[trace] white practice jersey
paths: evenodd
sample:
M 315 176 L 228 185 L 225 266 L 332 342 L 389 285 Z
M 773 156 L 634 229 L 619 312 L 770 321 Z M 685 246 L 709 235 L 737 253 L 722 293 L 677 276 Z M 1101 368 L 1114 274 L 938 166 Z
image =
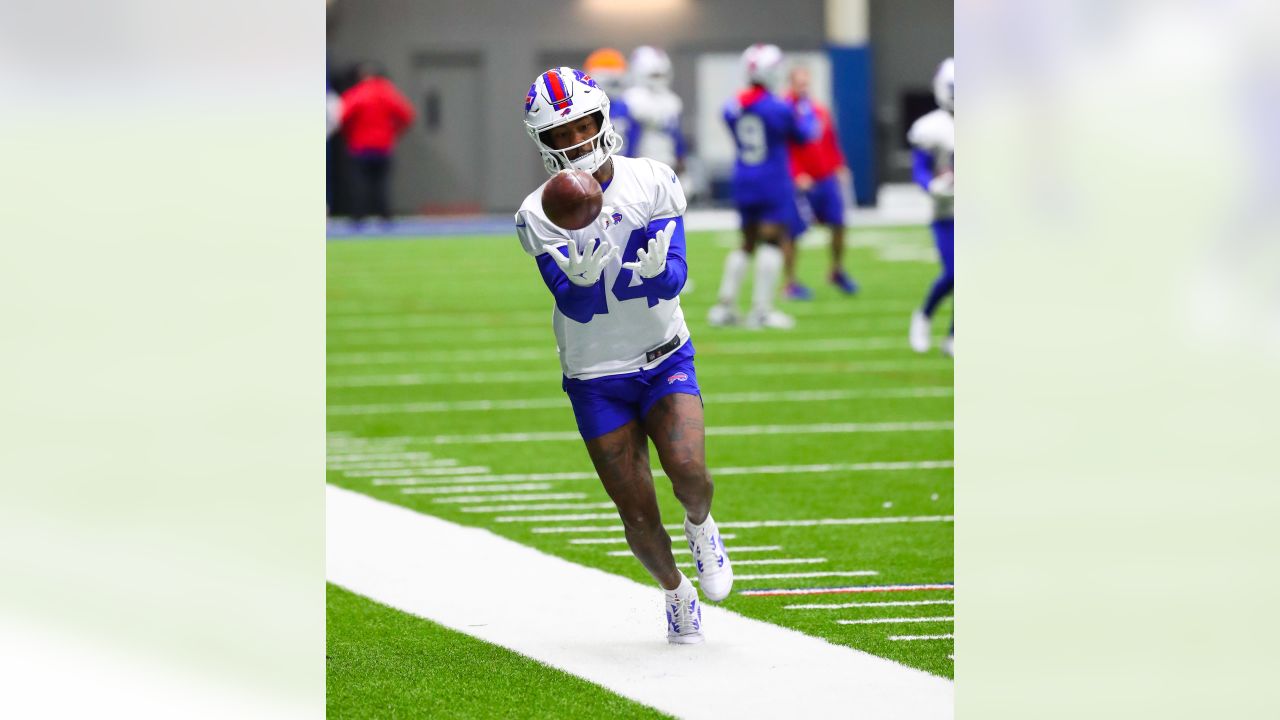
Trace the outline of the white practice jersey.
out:
M 603 194 L 603 211 L 594 224 L 573 232 L 551 224 L 541 207 L 543 184 L 526 198 L 515 217 L 518 237 L 526 253 L 535 258 L 547 252 L 542 245 L 574 242 L 585 255 L 597 239 L 618 249 L 600 279 L 609 312 L 594 315 L 584 324 L 565 316 L 556 306 L 552 318 L 563 375 L 575 379 L 587 379 L 653 368 L 669 357 L 670 352 L 648 362 L 645 354 L 677 336 L 681 347 L 690 338 L 678 297 L 649 306 L 647 297 L 619 300 L 616 294 L 623 254 L 630 242 L 647 247 L 647 227 L 655 220 L 682 216 L 687 205 L 681 184 L 669 166 L 649 159 L 613 156 L 614 176 Z M 643 283 L 638 274 L 627 271 L 631 287 Z
M 933 159 L 934 175 L 947 171 L 954 171 L 954 146 L 955 130 L 953 114 L 941 109 L 936 109 L 914 121 L 908 132 L 908 140 L 911 145 L 928 153 Z M 954 207 L 954 198 L 934 197 L 934 219 L 943 219 L 953 217 Z
M 682 100 L 669 89 L 656 89 L 642 85 L 627 88 L 623 96 L 633 125 L 625 152 L 632 157 L 642 157 L 654 159 L 664 164 L 674 166 L 677 161 L 677 150 L 676 135 L 679 131 L 679 121 L 682 110 Z

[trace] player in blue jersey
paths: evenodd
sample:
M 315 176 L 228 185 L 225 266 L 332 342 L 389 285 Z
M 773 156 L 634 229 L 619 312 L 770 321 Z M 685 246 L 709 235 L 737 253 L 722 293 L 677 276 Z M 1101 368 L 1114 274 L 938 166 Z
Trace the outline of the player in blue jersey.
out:
M 629 157 L 638 157 L 631 139 L 633 122 L 629 109 L 623 96 L 628 88 L 628 65 L 625 56 L 615 48 L 605 47 L 593 51 L 585 60 L 584 71 L 593 78 L 610 99 L 609 118 L 615 132 L 624 142 L 617 154 Z
M 912 316 L 909 335 L 910 345 L 917 353 L 929 350 L 932 318 L 941 302 L 954 291 L 954 137 L 955 131 L 953 114 L 954 98 L 954 61 L 949 57 L 940 66 L 933 80 L 935 99 L 940 107 L 915 121 L 908 132 L 908 139 L 913 148 L 913 177 L 931 196 L 933 203 L 933 220 L 931 225 L 943 270 L 932 284 L 922 306 Z M 948 334 L 941 347 L 943 353 L 954 356 L 954 319 Z
M 725 105 L 724 118 L 735 140 L 737 154 L 733 177 L 733 197 L 741 218 L 744 245 L 727 256 L 717 304 L 711 310 L 708 318 L 711 325 L 730 325 L 738 323 L 738 295 L 750 258 L 754 253 L 756 266 L 751 307 L 744 324 L 747 328 L 794 328 L 794 318 L 772 307 L 779 279 L 794 249 L 790 232 L 796 213 L 793 184 L 790 173 L 788 143 L 793 142 L 810 142 L 817 139 L 818 125 L 808 102 L 800 101 L 793 106 L 771 92 L 782 82 L 782 53 L 775 45 L 753 45 L 743 53 L 743 63 L 748 87 Z
M 694 364 L 694 349 L 678 298 L 687 278 L 683 216 L 687 206 L 682 187 L 671 167 L 652 159 L 615 156 L 622 142 L 612 127 L 609 97 L 589 75 L 564 66 L 540 74 L 526 95 L 524 124 L 551 175 L 570 167 L 593 175 L 603 190 L 603 209 L 595 222 L 575 231 L 552 224 L 542 207 L 543 186 L 530 193 L 516 214 L 516 234 L 554 299 L 552 317 L 562 370 L 562 387 L 569 396 L 578 428 L 604 488 L 616 505 L 630 549 L 663 589 L 668 641 L 679 644 L 703 642 L 698 591 L 675 563 L 669 534 L 661 520 L 651 469 L 649 440 L 685 512 L 684 528 L 703 596 L 715 602 L 728 597 L 733 581 L 732 567 L 711 512 L 714 485 L 706 464 L 703 409 Z

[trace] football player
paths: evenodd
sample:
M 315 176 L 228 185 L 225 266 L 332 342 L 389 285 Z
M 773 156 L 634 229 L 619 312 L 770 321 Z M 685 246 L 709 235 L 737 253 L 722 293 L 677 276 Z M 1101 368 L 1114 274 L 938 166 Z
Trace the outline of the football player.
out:
M 684 644 L 703 641 L 697 591 L 675 564 L 669 535 L 661 522 L 649 460 L 650 440 L 685 512 L 684 528 L 705 597 L 715 602 L 728 596 L 734 574 L 710 510 L 714 488 L 705 458 L 703 409 L 694 364 L 694 350 L 678 299 L 687 276 L 683 215 L 686 203 L 681 185 L 671 167 L 651 159 L 616 156 L 622 142 L 610 122 L 610 98 L 589 75 L 565 66 L 546 71 L 533 82 L 525 101 L 524 124 L 551 175 L 569 167 L 593 174 L 603 190 L 603 210 L 595 222 L 580 230 L 568 231 L 551 223 L 541 207 L 542 186 L 528 196 L 514 218 L 521 246 L 535 261 L 554 302 L 553 323 L 563 375 L 562 386 L 569 397 L 580 433 L 603 485 L 617 507 L 631 551 L 665 591 L 668 642 Z
M 752 304 L 745 323 L 746 327 L 790 329 L 795 325 L 792 317 L 773 308 L 778 281 L 785 265 L 791 264 L 787 257 L 794 252 L 790 228 L 797 213 L 787 147 L 789 142 L 811 142 L 817 138 L 817 125 L 808 101 L 802 99 L 791 106 L 771 91 L 781 83 L 783 55 L 775 45 L 753 45 L 744 52 L 742 60 L 748 87 L 725 105 L 724 118 L 735 141 L 737 152 L 733 177 L 733 197 L 741 218 L 744 245 L 727 256 L 717 304 L 711 308 L 708 320 L 713 325 L 736 325 L 738 292 L 752 254 L 756 265 Z
M 933 80 L 933 89 L 938 108 L 916 120 L 908 131 L 908 139 L 913 148 L 913 177 L 931 196 L 933 203 L 933 219 L 931 226 L 943 270 L 930 287 L 922 307 L 912 314 L 909 336 L 910 345 L 917 352 L 923 353 L 929 350 L 932 317 L 942 300 L 953 293 L 954 279 L 954 123 L 953 115 L 954 97 L 954 63 L 951 57 L 941 63 Z M 954 356 L 954 319 L 941 348 L 946 355 Z
M 632 122 L 629 111 L 623 96 L 627 88 L 627 60 L 621 52 L 613 48 L 600 48 L 590 54 L 586 59 L 583 70 L 594 80 L 610 99 L 610 120 L 616 133 L 623 139 L 624 144 L 619 153 L 634 157 L 634 148 L 627 143 L 631 136 Z
M 851 295 L 857 292 L 858 285 L 843 269 L 844 224 L 844 198 L 840 181 L 849 182 L 849 172 L 828 110 L 810 99 L 810 71 L 802 66 L 795 66 L 790 72 L 790 90 L 786 99 L 793 104 L 808 99 L 819 128 L 820 138 L 811 144 L 794 143 L 790 144 L 791 173 L 797 189 L 797 201 L 806 205 L 809 215 L 818 222 L 828 226 L 831 232 L 831 265 L 828 280 L 842 292 Z M 796 282 L 793 271 L 788 274 L 791 287 L 808 291 Z M 796 299 L 803 299 L 804 292 L 792 292 L 789 288 L 788 295 Z M 793 237 L 798 239 L 799 233 L 793 232 Z
M 640 46 L 632 54 L 630 68 L 634 84 L 624 92 L 625 103 L 632 122 L 629 136 L 624 136 L 628 156 L 651 158 L 674 168 L 678 174 L 684 174 L 685 140 L 680 128 L 681 100 L 671 89 L 672 73 L 671 61 L 665 52 L 651 46 Z

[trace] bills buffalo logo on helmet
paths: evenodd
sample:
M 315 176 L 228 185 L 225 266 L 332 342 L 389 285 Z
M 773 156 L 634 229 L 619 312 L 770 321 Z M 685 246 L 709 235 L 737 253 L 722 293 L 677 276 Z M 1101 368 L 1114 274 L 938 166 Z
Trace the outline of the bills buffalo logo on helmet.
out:
M 537 97 L 537 82 L 531 84 L 529 91 L 525 99 L 525 104 L 524 106 L 526 114 L 530 112 Z
M 688 375 L 683 372 L 677 372 L 667 378 L 667 381 L 669 385 L 677 381 L 688 381 Z

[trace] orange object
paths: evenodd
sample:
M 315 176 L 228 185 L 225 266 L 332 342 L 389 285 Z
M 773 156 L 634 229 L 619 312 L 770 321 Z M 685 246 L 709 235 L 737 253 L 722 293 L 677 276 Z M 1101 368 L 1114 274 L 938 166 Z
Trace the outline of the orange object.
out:
M 587 58 L 584 64 L 584 71 L 588 74 L 595 74 L 602 71 L 609 72 L 625 73 L 627 69 L 627 62 L 625 56 L 615 48 L 600 48 L 591 53 Z

